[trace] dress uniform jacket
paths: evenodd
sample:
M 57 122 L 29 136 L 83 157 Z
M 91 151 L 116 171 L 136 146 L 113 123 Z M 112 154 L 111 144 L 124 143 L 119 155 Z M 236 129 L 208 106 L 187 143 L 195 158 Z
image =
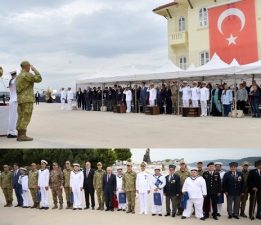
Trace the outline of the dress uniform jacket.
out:
M 219 172 L 213 171 L 213 175 L 212 176 L 210 171 L 205 171 L 202 175 L 206 182 L 207 190 L 207 194 L 210 195 L 215 195 L 219 193 L 221 193 L 221 180 Z
M 237 171 L 235 177 L 230 170 L 229 172 L 228 172 L 224 175 L 223 182 L 223 192 L 228 193 L 228 195 L 238 196 L 242 194 L 243 192 L 243 180 L 242 173 Z

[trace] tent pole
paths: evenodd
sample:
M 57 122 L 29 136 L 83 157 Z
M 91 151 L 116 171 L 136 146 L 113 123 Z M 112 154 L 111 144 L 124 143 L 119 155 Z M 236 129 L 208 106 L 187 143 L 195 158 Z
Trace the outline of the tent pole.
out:
M 236 73 L 234 73 L 234 98 L 235 102 L 234 106 L 235 104 L 235 108 L 236 118 L 237 116 L 237 96 L 236 81 Z
M 177 101 L 178 109 L 177 115 L 180 115 L 180 90 L 179 83 L 177 89 L 178 87 L 178 98 L 177 100 L 178 102 Z M 177 83 L 178 83 L 178 82 L 177 81 Z
M 104 91 L 105 83 L 102 83 L 102 108 L 103 110 L 104 102 L 104 97 L 103 93 Z

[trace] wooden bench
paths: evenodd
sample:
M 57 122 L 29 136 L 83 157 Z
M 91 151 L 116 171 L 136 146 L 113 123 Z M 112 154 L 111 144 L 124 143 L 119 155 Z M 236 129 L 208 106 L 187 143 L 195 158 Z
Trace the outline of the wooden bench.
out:
M 125 105 L 114 105 L 113 108 L 113 112 L 116 113 L 126 113 L 126 109 Z
M 181 107 L 182 115 L 184 117 L 199 117 L 201 113 L 201 109 L 198 107 L 199 108 L 189 107 Z
M 146 106 L 145 114 L 148 115 L 159 115 L 160 113 L 159 107 L 157 106 Z

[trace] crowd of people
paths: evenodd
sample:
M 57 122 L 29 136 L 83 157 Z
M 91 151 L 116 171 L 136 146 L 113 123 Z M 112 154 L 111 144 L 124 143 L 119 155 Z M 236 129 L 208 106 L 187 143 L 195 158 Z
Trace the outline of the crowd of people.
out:
M 223 116 L 228 117 L 237 102 L 237 109 L 242 111 L 246 116 L 251 113 L 252 117 L 260 117 L 261 89 L 253 79 L 251 86 L 247 86 L 245 81 L 239 84 L 239 87 L 236 87 L 236 92 L 234 92 L 234 85 L 230 86 L 225 83 L 221 84 L 217 84 L 214 86 L 210 83 L 194 81 L 191 86 L 187 81 L 184 81 L 180 84 L 176 81 L 161 84 L 156 86 L 152 83 L 147 87 L 144 81 L 141 86 L 134 85 L 133 88 L 116 85 L 102 89 L 101 87 L 89 87 L 83 90 L 79 88 L 76 94 L 76 98 L 78 109 L 90 111 L 100 111 L 102 106 L 106 106 L 107 111 L 113 111 L 113 106 L 125 104 L 126 112 L 145 112 L 146 106 L 153 106 L 157 105 L 161 114 L 178 114 L 179 107 L 189 108 L 187 107 L 201 108 L 201 116 L 205 116 L 209 115 L 216 116 Z M 63 88 L 60 97 L 65 100 L 67 98 Z
M 115 210 L 135 214 L 136 193 L 138 195 L 139 201 L 139 214 L 148 214 L 148 201 L 151 200 L 151 212 L 152 216 L 163 216 L 163 201 L 165 200 L 166 208 L 166 212 L 165 216 L 179 216 L 183 219 L 191 217 L 194 209 L 195 217 L 201 220 L 209 219 L 210 213 L 215 221 L 221 216 L 221 211 L 226 195 L 228 219 L 236 218 L 247 217 L 245 213 L 246 203 L 250 199 L 248 215 L 251 220 L 255 219 L 261 219 L 261 159 L 255 162 L 255 169 L 249 170 L 249 163 L 244 161 L 239 169 L 237 162 L 230 162 L 228 171 L 222 170 L 222 162 L 212 162 L 208 163 L 205 169 L 202 162 L 197 162 L 197 167 L 189 169 L 184 160 L 179 162 L 179 169 L 176 170 L 176 165 L 171 164 L 168 168 L 168 175 L 164 176 L 161 172 L 161 167 L 155 167 L 153 175 L 146 170 L 147 163 L 143 162 L 140 165 L 140 171 L 136 173 L 131 162 L 126 162 L 127 170 L 124 172 L 122 167 L 117 167 L 117 173 L 110 166 L 103 170 L 102 163 L 98 161 L 96 170 L 92 168 L 91 162 L 87 161 L 82 170 L 79 163 L 75 163 L 71 166 L 70 161 L 66 161 L 63 169 L 55 162 L 52 163 L 52 168 L 50 172 L 47 160 L 41 160 L 39 171 L 36 164 L 32 162 L 30 170 L 24 167 L 20 167 L 15 163 L 11 172 L 9 165 L 2 166 L 4 170 L 0 177 L 1 185 L 6 201 L 5 207 L 13 207 L 13 191 L 14 189 L 18 204 L 15 207 L 49 209 L 49 188 L 51 189 L 53 204 L 52 209 L 63 209 L 63 190 L 65 193 L 67 205 L 66 209 L 83 210 L 83 191 L 85 198 L 85 209 L 90 209 L 95 210 L 95 194 L 96 192 L 98 203 L 96 210 L 114 211 Z M 33 205 L 30 205 L 29 190 L 31 194 Z

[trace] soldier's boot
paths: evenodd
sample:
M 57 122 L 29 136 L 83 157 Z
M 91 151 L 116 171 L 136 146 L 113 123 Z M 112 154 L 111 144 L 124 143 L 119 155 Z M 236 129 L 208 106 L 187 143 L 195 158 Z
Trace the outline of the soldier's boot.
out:
M 70 203 L 70 209 L 73 209 L 73 203 Z
M 18 132 L 17 141 L 23 142 L 24 141 L 33 141 L 33 138 L 26 136 L 26 130 L 21 130 L 19 131 Z
M 13 206 L 12 201 L 9 201 L 7 207 L 12 207 Z
M 61 202 L 59 208 L 61 211 L 63 208 L 63 204 Z
M 8 207 L 9 203 L 9 201 L 7 201 L 5 205 L 4 206 L 4 207 Z
M 135 215 L 135 206 L 132 206 L 132 211 L 131 209 L 133 215 L 134 213 Z
M 132 209 L 131 211 L 131 206 L 132 205 L 128 204 L 128 211 L 127 209 L 126 213 L 131 213 Z
M 37 204 L 35 202 L 31 208 L 36 208 L 37 206 Z
M 103 203 L 100 208 L 100 210 L 104 210 L 104 203 Z
M 67 204 L 66 209 L 70 209 L 70 202 L 67 202 Z
M 36 203 L 36 208 L 39 209 L 40 209 L 40 203 Z
M 51 208 L 53 209 L 57 209 L 58 208 L 57 204 L 53 204 L 55 205 Z

